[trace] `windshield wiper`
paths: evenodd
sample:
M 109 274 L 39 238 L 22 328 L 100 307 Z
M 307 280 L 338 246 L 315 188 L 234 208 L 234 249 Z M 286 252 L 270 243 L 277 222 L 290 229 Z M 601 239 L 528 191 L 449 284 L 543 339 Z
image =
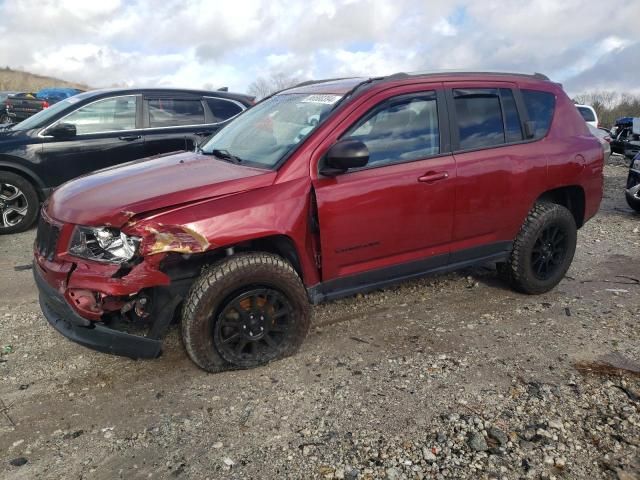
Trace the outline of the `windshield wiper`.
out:
M 239 164 L 242 163 L 242 159 L 232 154 L 225 149 L 214 149 L 209 153 L 223 160 L 228 161 L 235 164 Z M 207 152 L 202 151 L 203 154 Z

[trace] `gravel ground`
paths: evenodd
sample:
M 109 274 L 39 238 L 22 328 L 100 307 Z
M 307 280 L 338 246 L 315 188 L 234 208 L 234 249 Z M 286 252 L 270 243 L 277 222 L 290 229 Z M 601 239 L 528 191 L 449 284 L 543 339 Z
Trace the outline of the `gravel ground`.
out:
M 0 238 L 0 378 L 0 477 L 23 479 L 253 478 L 400 479 L 404 478 L 507 479 L 640 479 L 640 372 L 636 372 L 640 358 L 640 217 L 625 206 L 622 189 L 627 171 L 615 156 L 605 170 L 606 194 L 600 213 L 580 231 L 578 250 L 569 274 L 554 291 L 540 296 L 518 295 L 501 284 L 492 268 L 478 268 L 403 284 L 398 287 L 315 307 L 312 331 L 298 355 L 262 368 L 211 375 L 199 370 L 188 361 L 175 327 L 166 342 L 165 354 L 159 360 L 138 362 L 93 352 L 67 341 L 48 326 L 39 312 L 30 271 L 15 271 L 13 267 L 28 264 L 35 232 Z

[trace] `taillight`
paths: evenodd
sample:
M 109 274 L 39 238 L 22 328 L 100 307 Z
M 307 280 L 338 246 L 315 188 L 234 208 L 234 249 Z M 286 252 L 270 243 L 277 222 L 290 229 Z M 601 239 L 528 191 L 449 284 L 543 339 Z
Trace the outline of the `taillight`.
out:
M 51 105 L 47 102 L 49 101 L 47 101 L 46 100 L 42 102 L 42 106 L 44 110 L 45 109 L 49 107 Z

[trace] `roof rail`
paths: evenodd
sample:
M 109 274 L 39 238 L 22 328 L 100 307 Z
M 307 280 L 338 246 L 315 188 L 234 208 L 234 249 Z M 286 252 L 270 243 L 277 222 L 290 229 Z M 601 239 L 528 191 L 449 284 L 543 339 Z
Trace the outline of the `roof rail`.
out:
M 316 80 L 308 80 L 286 88 L 285 90 L 317 84 L 330 82 L 333 81 L 344 80 L 352 77 L 341 77 L 339 78 L 335 78 Z
M 512 72 L 494 71 L 465 71 L 433 70 L 435 71 L 413 72 L 398 72 L 384 77 L 385 81 L 414 77 L 436 75 L 497 75 L 495 76 L 505 75 L 520 76 L 534 78 L 547 81 L 551 80 L 544 74 L 536 72 L 532 74 Z

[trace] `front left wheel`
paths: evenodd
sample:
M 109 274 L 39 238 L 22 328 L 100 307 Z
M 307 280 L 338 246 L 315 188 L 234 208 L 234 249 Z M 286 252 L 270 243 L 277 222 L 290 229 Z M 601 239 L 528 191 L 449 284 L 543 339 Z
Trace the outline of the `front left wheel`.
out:
M 39 202 L 38 196 L 36 190 L 30 182 L 21 176 L 10 172 L 0 171 L 0 234 L 8 234 L 21 232 L 26 230 L 32 226 L 38 216 Z
M 234 368 L 252 368 L 293 354 L 300 346 L 308 332 L 310 321 L 310 309 L 305 289 L 297 273 L 289 263 L 280 257 L 265 253 L 248 253 L 231 256 L 208 268 L 193 285 L 185 302 L 182 319 L 182 336 L 185 347 L 190 357 L 199 367 L 211 372 L 216 372 Z

